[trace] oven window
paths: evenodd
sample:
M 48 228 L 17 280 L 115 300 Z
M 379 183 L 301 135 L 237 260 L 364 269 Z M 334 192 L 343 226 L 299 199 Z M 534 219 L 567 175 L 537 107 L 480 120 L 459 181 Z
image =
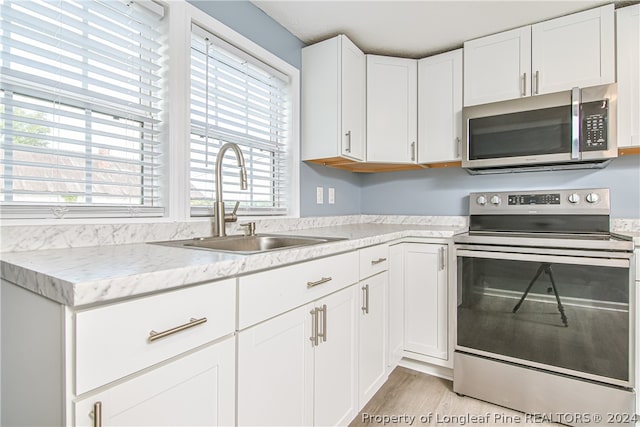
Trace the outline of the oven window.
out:
M 473 119 L 469 119 L 469 160 L 489 159 L 505 157 L 527 156 L 562 153 L 569 153 L 571 144 L 571 106 L 566 106 L 556 107 Z
M 552 368 L 561 368 L 624 381 L 629 381 L 629 268 L 595 266 L 587 260 L 581 265 L 468 257 L 458 257 L 458 288 L 457 341 L 459 346 L 491 353 L 497 357 L 504 356 L 548 365 Z

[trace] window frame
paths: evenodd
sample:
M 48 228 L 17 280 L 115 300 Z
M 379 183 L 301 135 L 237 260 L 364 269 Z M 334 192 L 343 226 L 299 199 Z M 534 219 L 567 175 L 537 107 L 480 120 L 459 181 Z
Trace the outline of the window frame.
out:
M 289 133 L 291 81 L 290 77 L 199 26 L 194 24 L 192 30 L 191 59 L 197 58 L 195 64 L 191 63 L 190 76 L 207 76 L 214 85 L 209 85 L 203 81 L 191 88 L 191 119 L 196 121 L 190 123 L 190 208 L 192 217 L 212 216 L 215 196 L 215 155 L 221 146 L 227 142 L 236 142 L 244 154 L 249 187 L 243 191 L 239 189 L 235 157 L 226 155 L 223 162 L 224 201 L 232 206 L 237 197 L 240 201 L 238 216 L 285 216 L 288 210 L 288 192 L 279 191 L 282 183 L 288 183 L 289 179 L 287 164 L 290 148 Z M 204 193 L 205 198 L 194 199 L 194 193 Z M 266 90 L 274 98 L 265 99 Z M 278 117 L 283 112 L 284 127 Z M 200 200 L 203 205 L 194 204 L 194 200 Z M 266 201 L 270 206 L 258 206 Z M 269 118 L 265 117 L 265 111 L 270 111 Z M 210 101 L 203 99 L 208 94 Z M 250 188 L 255 181 L 256 188 Z
M 184 0 L 152 0 L 165 8 L 167 46 L 164 71 L 165 83 L 162 93 L 165 103 L 161 117 L 160 131 L 165 159 L 160 168 L 164 217 L 110 217 L 106 215 L 92 217 L 84 216 L 80 218 L 69 216 L 63 219 L 23 217 L 2 219 L 2 225 L 95 224 L 184 222 L 211 222 L 211 217 L 191 216 L 189 183 L 190 133 L 190 62 L 191 26 L 196 25 L 288 76 L 290 80 L 290 119 L 288 137 L 287 169 L 290 173 L 287 202 L 287 213 L 276 218 L 299 218 L 300 212 L 299 194 L 300 189 L 300 70 L 251 40 Z M 274 217 L 250 215 L 242 218 L 248 220 Z
M 289 77 L 290 81 L 290 97 L 289 150 L 287 169 L 290 173 L 287 203 L 287 213 L 276 218 L 298 218 L 300 214 L 299 198 L 300 152 L 300 70 L 251 40 L 232 29 L 196 7 L 183 1 L 171 3 L 170 14 L 170 69 L 175 71 L 179 66 L 184 79 L 169 79 L 169 94 L 190 93 L 190 48 L 184 50 L 184 46 L 191 46 L 191 28 L 194 24 Z M 176 99 L 170 97 L 169 114 L 171 115 L 170 160 L 170 167 L 180 175 L 180 180 L 185 184 L 170 189 L 170 210 L 179 218 L 189 221 L 211 221 L 211 217 L 191 216 L 189 184 L 189 169 L 190 148 L 188 143 L 180 147 L 173 143 L 177 139 L 188 140 L 190 133 L 190 103 L 186 96 Z M 241 217 L 245 220 L 269 218 L 274 216 L 249 215 Z
M 162 218 L 166 215 L 163 200 L 164 195 L 161 189 L 151 197 L 159 203 L 146 204 L 90 203 L 89 204 L 26 202 L 3 204 L 0 210 L 0 218 L 2 222 L 11 225 L 23 223 L 31 224 L 38 223 L 60 223 L 62 218 L 67 223 L 94 221 L 122 222 L 128 219 L 141 218 L 141 219 Z M 46 106 L 55 98 L 41 98 L 44 88 L 38 88 L 39 83 L 34 83 L 34 87 L 14 85 L 9 81 L 8 86 L 10 99 L 14 94 L 25 98 L 25 102 L 31 103 L 37 107 L 53 111 L 55 107 Z M 69 114 L 77 121 L 83 110 L 85 94 L 80 91 L 74 93 L 73 98 L 66 99 L 65 88 L 57 97 L 57 107 L 66 110 L 78 109 L 81 113 L 63 113 L 60 117 L 69 118 Z M 109 95 L 105 95 L 100 101 L 87 110 L 83 119 L 86 127 L 100 122 L 104 123 L 108 117 L 93 120 L 92 115 L 98 116 L 102 115 L 111 116 L 117 112 L 107 99 Z M 144 192 L 143 188 L 150 188 L 155 187 L 155 181 L 161 168 L 157 162 L 153 160 L 154 165 L 150 175 L 145 175 L 141 168 L 140 174 L 141 182 L 134 185 L 122 183 L 124 187 L 139 187 Z M 166 5 L 144 0 L 139 0 L 136 7 L 157 16 L 162 24 L 166 9 Z M 94 173 L 103 173 L 107 170 L 95 170 L 91 168 L 85 168 L 89 175 L 84 185 L 94 185 Z M 159 133 L 149 146 L 164 147 L 162 138 Z M 148 131 L 151 135 L 157 133 L 157 126 L 152 124 Z M 121 119 L 128 120 L 126 111 L 122 116 L 113 116 L 116 120 Z M 91 61 L 95 52 L 81 59 L 85 61 Z M 155 116 L 144 121 L 148 124 L 157 121 Z M 108 9 L 102 21 L 110 19 Z M 101 183 L 95 180 L 95 184 L 108 185 L 107 181 Z M 84 145 L 85 149 L 92 146 L 91 142 Z M 110 145 L 114 150 L 118 150 L 118 145 Z M 147 149 L 146 146 L 138 148 L 141 152 Z M 120 162 L 117 156 L 113 158 L 116 163 Z M 143 167 L 144 159 L 138 162 Z M 155 107 L 145 106 L 141 108 L 147 109 Z M 97 132 L 97 137 L 105 133 Z M 91 198 L 91 192 L 85 194 Z M 162 34 L 162 26 L 158 32 Z M 163 86 L 158 87 L 163 92 Z M 130 148 L 123 149 L 132 152 Z M 52 128 L 59 129 L 58 125 Z M 17 180 L 22 180 L 18 175 Z M 121 8 L 125 7 L 124 3 Z

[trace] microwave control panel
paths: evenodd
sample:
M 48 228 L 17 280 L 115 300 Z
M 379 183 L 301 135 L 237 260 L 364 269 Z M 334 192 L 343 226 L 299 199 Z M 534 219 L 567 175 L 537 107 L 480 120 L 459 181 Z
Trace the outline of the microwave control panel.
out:
M 584 152 L 587 151 L 598 151 L 607 150 L 608 146 L 607 136 L 608 108 L 608 100 L 597 101 L 584 103 L 581 106 L 582 109 L 581 114 L 582 121 L 580 141 L 580 150 Z

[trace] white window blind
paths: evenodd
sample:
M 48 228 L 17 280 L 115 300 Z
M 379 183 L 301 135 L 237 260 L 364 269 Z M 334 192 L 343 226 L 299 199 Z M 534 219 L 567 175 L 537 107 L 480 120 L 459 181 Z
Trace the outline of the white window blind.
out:
M 223 164 L 223 198 L 225 202 L 240 201 L 239 214 L 274 215 L 287 213 L 288 190 L 287 151 L 289 118 L 289 77 L 195 25 L 192 29 L 191 64 L 190 195 L 192 216 L 212 215 L 211 207 L 215 198 L 215 168 L 217 151 L 224 143 L 231 142 L 238 144 L 243 153 L 247 169 L 248 190 L 241 191 L 237 163 L 232 151 L 227 151 Z
M 162 150 L 158 136 L 163 43 L 159 29 L 163 14 L 163 8 L 150 1 L 93 0 L 23 1 L 0 0 L 0 115 L 2 135 L 0 141 L 0 207 L 3 217 L 96 217 L 159 216 L 163 214 L 159 173 Z

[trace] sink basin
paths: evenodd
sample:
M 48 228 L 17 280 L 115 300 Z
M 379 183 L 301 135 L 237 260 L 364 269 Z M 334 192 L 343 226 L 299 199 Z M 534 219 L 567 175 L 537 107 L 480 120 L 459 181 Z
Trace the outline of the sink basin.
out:
M 168 246 L 217 251 L 244 254 L 250 254 L 290 248 L 301 246 L 305 246 L 325 243 L 333 241 L 344 240 L 344 238 L 335 238 L 302 236 L 280 235 L 257 235 L 253 236 L 232 236 L 220 237 L 198 238 L 186 240 L 159 242 L 153 243 Z

